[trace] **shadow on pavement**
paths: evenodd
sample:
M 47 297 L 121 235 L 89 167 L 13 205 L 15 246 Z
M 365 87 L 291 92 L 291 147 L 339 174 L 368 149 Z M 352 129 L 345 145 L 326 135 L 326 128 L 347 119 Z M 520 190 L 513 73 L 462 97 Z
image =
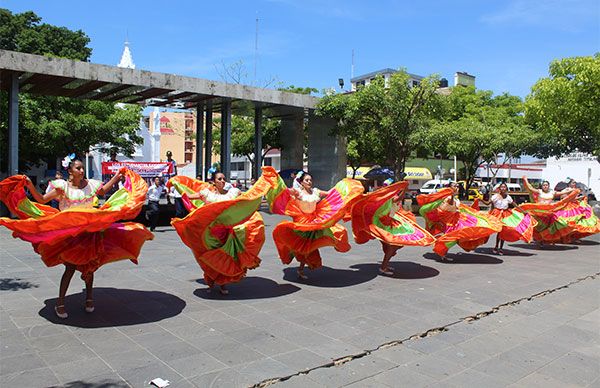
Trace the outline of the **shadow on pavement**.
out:
M 128 388 L 131 386 L 123 381 L 111 380 L 107 379 L 99 382 L 90 383 L 82 381 L 75 381 L 67 383 L 60 387 L 67 388 Z
M 0 291 L 15 291 L 25 289 L 34 288 L 38 288 L 39 285 L 31 283 L 27 281 L 24 281 L 20 278 L 2 278 L 0 281 Z
M 371 280 L 377 276 L 377 271 L 373 271 L 368 268 L 364 268 L 359 265 L 354 265 L 347 269 L 342 269 L 332 268 L 324 266 L 316 270 L 305 269 L 304 273 L 309 278 L 306 280 L 299 279 L 297 275 L 297 266 L 287 268 L 283 269 L 284 275 L 283 279 L 294 283 L 311 285 L 311 286 L 331 288 L 345 287 L 360 284 Z
M 437 269 L 431 267 L 408 261 L 393 261 L 393 258 L 389 265 L 394 272 L 394 276 L 387 276 L 391 278 L 402 279 L 421 279 L 434 277 L 440 274 Z M 359 264 L 351 266 L 351 268 L 356 268 L 378 274 L 380 264 L 371 263 L 373 264 Z
M 577 246 L 567 245 L 554 245 L 544 244 L 542 247 L 537 244 L 533 243 L 530 244 L 520 243 L 518 244 L 510 244 L 511 247 L 526 249 L 544 251 L 559 251 L 574 250 L 579 248 Z
M 176 296 L 160 291 L 144 291 L 127 289 L 105 288 L 94 288 L 94 299 L 95 311 L 87 314 L 84 309 L 85 301 L 85 292 L 66 296 L 65 301 L 65 306 L 69 315 L 67 319 L 61 319 L 56 316 L 54 309 L 56 298 L 45 300 L 45 307 L 39 311 L 39 315 L 53 323 L 84 328 L 96 328 L 122 326 L 126 326 L 160 321 L 180 314 L 186 305 L 185 301 Z
M 472 253 L 459 252 L 455 254 L 447 254 L 447 257 L 454 261 L 445 261 L 440 263 L 449 264 L 500 264 L 504 261 L 496 257 L 491 257 L 491 256 Z M 439 261 L 439 255 L 430 252 L 423 255 L 424 259 Z
M 210 292 L 208 292 L 208 287 L 197 289 L 193 292 L 197 297 L 205 299 L 228 300 L 247 300 L 273 298 L 291 294 L 300 290 L 300 288 L 294 285 L 285 283 L 281 284 L 273 280 L 260 277 L 247 277 L 238 283 L 230 284 L 226 286 L 229 291 L 229 295 L 222 295 L 216 287 Z M 205 284 L 204 280 L 200 279 L 196 281 L 200 284 Z
M 517 256 L 528 257 L 537 255 L 537 253 L 524 252 L 520 251 L 507 249 L 503 248 L 502 251 L 504 256 Z M 488 255 L 499 256 L 494 253 L 493 252 L 492 248 L 476 248 L 475 252 L 484 254 Z
M 592 240 L 579 240 L 578 242 L 574 242 L 570 243 L 571 245 L 578 246 L 593 246 L 600 245 L 600 242 Z

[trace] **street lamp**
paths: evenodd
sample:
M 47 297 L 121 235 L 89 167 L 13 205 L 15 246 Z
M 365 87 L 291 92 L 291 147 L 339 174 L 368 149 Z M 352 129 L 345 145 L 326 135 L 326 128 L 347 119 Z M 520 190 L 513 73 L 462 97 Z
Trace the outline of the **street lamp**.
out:
M 343 91 L 344 85 L 344 80 L 343 78 L 339 78 L 338 81 L 340 87 Z

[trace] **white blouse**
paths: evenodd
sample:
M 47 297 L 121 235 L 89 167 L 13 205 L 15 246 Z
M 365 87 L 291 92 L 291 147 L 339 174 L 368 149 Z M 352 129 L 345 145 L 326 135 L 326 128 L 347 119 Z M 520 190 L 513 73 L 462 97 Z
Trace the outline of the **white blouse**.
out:
M 555 191 L 553 190 L 548 191 L 550 192 L 545 192 L 540 190 L 539 193 L 539 197 L 538 202 L 545 203 L 551 203 L 555 196 Z
M 321 200 L 320 191 L 316 188 L 312 188 L 312 194 L 309 194 L 303 189 L 298 190 L 299 194 L 298 199 L 299 208 L 303 213 L 308 214 L 313 213 L 316 209 L 317 203 Z
M 498 194 L 494 194 L 491 199 L 491 200 L 493 204 L 494 208 L 501 210 L 505 210 L 509 208 L 509 205 L 513 203 L 513 200 L 510 195 L 507 194 L 506 198 L 503 198 L 502 195 Z
M 80 208 L 93 208 L 93 200 L 97 193 L 102 187 L 102 182 L 94 179 L 87 179 L 88 184 L 84 187 L 80 189 L 72 186 L 67 181 L 60 179 L 50 181 L 49 188 L 50 189 L 58 188 L 63 190 L 64 194 L 59 197 L 59 209 L 64 210 L 77 207 Z
M 211 190 L 210 188 L 206 188 L 200 191 L 200 194 L 206 203 L 220 202 L 223 201 L 234 199 L 240 195 L 241 191 L 234 187 L 232 187 L 226 191 L 228 193 L 222 194 L 215 190 Z

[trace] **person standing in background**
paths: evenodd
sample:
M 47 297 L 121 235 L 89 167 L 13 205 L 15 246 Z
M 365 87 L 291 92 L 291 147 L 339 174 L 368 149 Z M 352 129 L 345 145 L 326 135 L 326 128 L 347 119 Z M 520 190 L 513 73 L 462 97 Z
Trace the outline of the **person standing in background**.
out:
M 166 157 L 167 157 L 166 161 L 172 164 L 172 173 L 169 174 L 169 178 L 170 177 L 177 175 L 177 162 L 173 159 L 172 158 L 172 153 L 171 151 L 167 151 L 166 153 Z
M 150 230 L 154 231 L 157 224 L 160 211 L 159 206 L 160 197 L 165 189 L 160 177 L 155 177 L 153 184 L 149 188 L 147 193 L 148 203 L 148 207 L 146 213 L 146 218 L 150 223 Z

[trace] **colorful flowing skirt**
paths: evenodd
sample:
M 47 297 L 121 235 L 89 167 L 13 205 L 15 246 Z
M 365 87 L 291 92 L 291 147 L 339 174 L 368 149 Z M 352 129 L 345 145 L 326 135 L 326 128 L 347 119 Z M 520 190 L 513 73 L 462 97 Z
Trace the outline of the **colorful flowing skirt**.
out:
M 416 219 L 412 213 L 400 209 L 391 216 L 392 199 L 399 191 L 403 193 L 408 185 L 407 181 L 402 181 L 362 196 L 363 197 L 354 202 L 351 213 L 352 227 L 355 242 L 362 244 L 372 239 L 377 239 L 387 244 L 398 246 L 426 246 L 434 243 L 435 239 L 429 232 L 416 223 Z
M 272 213 L 287 215 L 292 217 L 293 221 L 283 221 L 276 226 L 273 232 L 273 236 L 281 261 L 285 264 L 289 264 L 295 257 L 297 261 L 305 264 L 310 268 L 318 268 L 322 266 L 322 261 L 318 249 L 329 246 L 340 252 L 347 252 L 350 248 L 347 231 L 344 226 L 338 223 L 348 211 L 348 207 L 357 197 L 361 195 L 364 189 L 361 183 L 352 179 L 344 179 L 328 192 L 327 196 L 319 201 L 313 213 L 302 213 L 297 201 L 291 197 L 290 193 L 281 177 L 277 176 L 270 191 L 266 196 Z
M 559 243 L 568 241 L 575 235 L 577 222 L 584 218 L 584 212 L 580 212 L 578 207 L 568 209 L 579 193 L 579 191 L 575 190 L 561 200 L 550 204 L 534 203 L 526 203 L 519 206 L 533 216 L 537 222 L 533 235 L 534 240 L 547 243 Z M 593 222 L 592 216 L 589 219 Z
M 238 282 L 246 276 L 247 270 L 257 268 L 260 263 L 259 253 L 265 241 L 264 222 L 258 211 L 262 198 L 271 187 L 275 172 L 268 168 L 263 168 L 263 174 L 251 188 L 251 189 L 235 199 L 205 204 L 201 201 L 189 200 L 187 195 L 204 187 L 205 183 L 185 177 L 174 177 L 168 182 L 182 193 L 183 202 L 190 213 L 182 219 L 176 218 L 171 222 L 182 240 L 192 251 L 196 260 L 204 272 L 204 278 L 208 285 L 214 283 L 221 285 Z
M 134 218 L 138 215 L 145 201 L 147 186 L 144 180 L 134 172 L 124 169 L 123 173 L 126 177 L 124 187 L 115 192 L 100 208 L 75 208 L 59 211 L 48 206 L 30 201 L 25 194 L 26 177 L 21 175 L 12 176 L 0 182 L 0 198 L 13 214 L 17 215 L 20 219 L 0 218 L 0 224 L 10 229 L 15 237 L 31 243 L 34 249 L 41 257 L 44 263 L 48 266 L 63 264 L 75 265 L 77 270 L 85 274 L 94 272 L 102 265 L 115 261 L 128 259 L 137 264 L 137 259 L 144 242 L 153 239 L 153 234 L 140 224 L 120 221 Z
M 502 223 L 502 229 L 499 235 L 502 240 L 510 242 L 514 242 L 520 240 L 524 241 L 528 243 L 532 241 L 534 229 L 537 224 L 537 221 L 527 213 L 523 213 L 517 210 L 511 209 L 491 209 L 489 214 L 499 219 Z
M 502 230 L 502 223 L 495 217 L 491 216 L 487 213 L 478 211 L 468 206 L 461 204 L 456 211 L 447 211 L 440 208 L 445 199 L 453 195 L 452 189 L 446 188 L 436 193 L 425 195 L 420 195 L 416 198 L 420 206 L 420 213 L 426 220 L 426 229 L 437 238 L 433 251 L 440 256 L 445 256 L 450 248 L 457 244 L 466 251 L 470 251 L 487 242 L 489 236 Z

